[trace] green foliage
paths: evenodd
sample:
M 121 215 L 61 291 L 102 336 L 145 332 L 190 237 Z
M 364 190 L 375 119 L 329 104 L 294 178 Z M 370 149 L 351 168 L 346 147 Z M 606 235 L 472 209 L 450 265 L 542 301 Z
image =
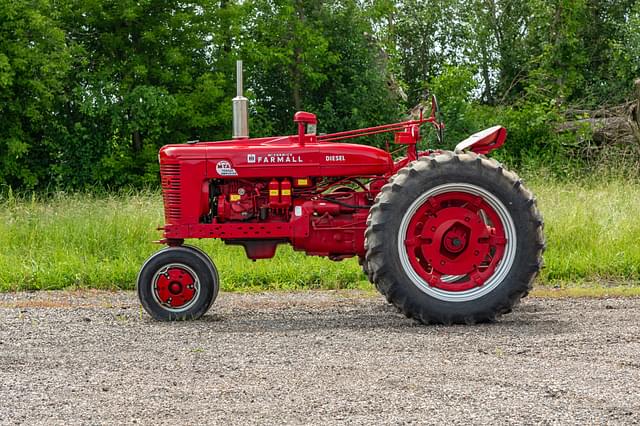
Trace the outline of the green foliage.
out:
M 78 64 L 69 82 L 69 95 L 64 109 L 73 126 L 62 126 L 62 136 L 66 143 L 54 168 L 60 185 L 78 187 L 90 184 L 113 187 L 146 185 L 157 181 L 157 149 L 167 143 L 179 143 L 202 136 L 223 136 L 229 114 L 216 114 L 230 94 L 230 86 L 216 69 L 224 57 L 212 58 L 209 51 L 216 45 L 208 40 L 213 37 L 208 29 L 220 19 L 216 9 L 206 8 L 207 3 L 200 4 L 150 0 L 142 2 L 73 1 L 62 16 L 70 42 L 77 46 L 75 58 Z
M 448 64 L 456 66 L 468 64 L 468 47 L 464 42 L 469 30 L 455 22 L 455 17 L 460 16 L 461 11 L 466 7 L 464 2 L 456 2 L 448 0 L 439 0 L 432 2 L 426 2 L 419 0 L 407 0 L 397 3 L 396 7 L 388 11 L 386 36 L 390 41 L 387 45 L 392 60 L 397 63 L 397 68 L 401 73 L 402 79 L 407 85 L 407 93 L 411 107 L 419 102 L 425 95 L 425 83 L 442 72 Z
M 44 0 L 27 2 L 22 1 L 0 0 L 0 183 L 17 187 L 33 187 L 45 183 L 49 164 L 55 161 L 55 152 L 59 142 L 50 136 L 56 124 L 61 95 L 71 63 L 71 53 L 65 42 L 65 35 L 54 18 L 54 9 Z
M 373 40 L 369 38 L 373 31 L 370 23 L 362 13 L 355 0 L 322 2 L 293 0 L 274 2 L 267 0 L 246 1 L 248 21 L 243 53 L 247 60 L 256 111 L 259 115 L 252 123 L 252 133 L 263 136 L 292 132 L 293 128 L 292 117 L 296 110 L 313 111 L 318 115 L 322 133 L 374 125 L 397 119 L 400 105 L 387 89 L 385 65 Z
M 430 92 L 436 94 L 439 100 L 441 116 L 444 120 L 446 125 L 446 145 L 440 148 L 453 149 L 456 144 L 478 128 L 479 124 L 473 114 L 474 107 L 471 103 L 472 94 L 477 85 L 473 78 L 473 72 L 469 67 L 461 66 L 446 66 L 442 73 L 432 79 L 428 86 Z M 430 146 L 436 143 L 434 139 Z
M 567 108 L 590 108 L 622 102 L 629 97 L 632 81 L 640 76 L 640 4 L 635 0 L 608 1 L 574 0 L 471 0 L 401 1 L 379 0 L 202 0 L 186 3 L 173 0 L 0 0 L 0 185 L 36 190 L 139 187 L 158 184 L 156 152 L 161 145 L 194 139 L 217 140 L 231 136 L 231 99 L 235 94 L 235 59 L 245 59 L 247 94 L 251 101 L 251 134 L 257 136 L 292 133 L 292 114 L 301 108 L 318 114 L 321 133 L 393 122 L 430 92 L 438 94 L 447 127 L 447 148 L 474 131 L 498 123 L 509 127 L 509 141 L 499 156 L 518 167 L 548 167 L 560 176 L 571 174 L 568 168 L 584 166 L 575 149 L 576 141 L 553 132 Z M 381 143 L 376 137 L 366 143 Z
M 414 0 L 405 0 L 392 5 L 387 2 L 374 2 L 373 15 L 378 22 L 392 58 L 407 85 L 410 100 L 414 105 L 419 100 L 425 82 L 444 72 L 447 66 L 472 66 L 481 85 L 475 97 L 489 104 L 512 102 L 533 89 L 542 97 L 561 103 L 581 104 L 588 106 L 621 101 L 628 92 L 629 82 L 639 74 L 640 68 L 637 51 L 638 3 L 634 0 L 612 2 L 581 0 L 528 1 L 506 0 L 476 0 L 472 1 L 442 0 L 427 3 Z M 379 12 L 380 4 L 384 5 L 384 13 Z
M 640 6 L 637 1 L 597 2 L 585 0 L 557 0 L 553 1 L 479 0 L 468 2 L 445 0 L 426 3 L 413 0 L 394 2 L 372 0 L 369 6 L 381 41 L 389 53 L 390 67 L 404 84 L 409 97 L 409 106 L 415 105 L 424 95 L 426 90 L 438 95 L 447 127 L 445 148 L 450 148 L 469 134 L 495 124 L 502 124 L 508 128 L 509 137 L 506 146 L 496 155 L 515 167 L 542 168 L 557 176 L 567 176 L 590 166 L 588 159 L 580 157 L 575 134 L 560 135 L 554 130 L 563 120 L 563 111 L 570 108 L 590 108 L 622 102 L 630 95 L 631 82 L 640 76 L 638 25 L 640 21 Z M 430 134 L 429 143 L 432 147 L 436 137 Z
M 527 97 L 507 106 L 495 106 L 483 105 L 473 101 L 473 95 L 479 85 L 474 79 L 473 69 L 468 66 L 446 66 L 442 73 L 432 79 L 427 88 L 441 99 L 441 115 L 446 123 L 445 144 L 442 148 L 453 149 L 456 144 L 472 133 L 497 124 L 508 128 L 508 137 L 506 146 L 492 155 L 513 166 L 535 169 L 547 165 L 555 175 L 563 175 L 567 172 L 564 168 L 575 169 L 577 164 L 568 161 L 567 141 L 557 135 L 552 126 L 561 119 L 558 109 L 552 101 L 544 102 L 538 99 L 532 101 Z M 433 147 L 436 143 L 434 132 L 429 134 L 429 146 Z

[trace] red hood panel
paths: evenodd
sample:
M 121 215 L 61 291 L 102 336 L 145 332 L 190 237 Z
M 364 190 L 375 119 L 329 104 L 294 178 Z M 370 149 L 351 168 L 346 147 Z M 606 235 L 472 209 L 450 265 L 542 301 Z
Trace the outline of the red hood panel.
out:
M 287 137 L 240 141 L 231 141 L 215 143 L 204 143 L 192 145 L 169 145 L 162 148 L 160 152 L 161 163 L 170 159 L 179 160 L 206 160 L 206 178 L 213 178 L 299 177 L 320 176 L 340 176 L 383 175 L 393 171 L 393 162 L 391 156 L 381 149 L 364 145 L 323 142 L 318 143 L 314 137 L 307 137 L 308 142 L 303 145 L 298 144 L 298 137 Z

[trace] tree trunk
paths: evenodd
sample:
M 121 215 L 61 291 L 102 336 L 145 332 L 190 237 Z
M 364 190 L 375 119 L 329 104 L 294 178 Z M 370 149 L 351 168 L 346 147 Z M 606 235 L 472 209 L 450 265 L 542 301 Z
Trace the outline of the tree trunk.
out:
M 139 153 L 142 149 L 142 138 L 139 130 L 135 130 L 132 134 L 132 139 L 133 149 L 134 153 Z
M 488 104 L 492 105 L 494 104 L 494 100 L 492 92 L 490 75 L 489 68 L 489 61 L 486 44 L 487 43 L 483 42 L 482 51 L 482 62 L 481 66 L 482 70 L 482 74 L 485 86 L 483 96 L 485 100 Z
M 637 142 L 640 143 L 640 78 L 634 81 L 634 88 L 635 102 L 633 102 L 629 111 L 630 121 L 630 126 L 635 137 Z
M 292 96 L 295 110 L 299 112 L 302 108 L 302 98 L 301 94 L 302 88 L 302 48 L 294 38 L 294 43 L 296 43 L 294 49 L 294 61 L 291 68 L 292 82 Z M 304 26 L 305 17 L 304 14 L 303 5 L 300 1 L 296 1 L 295 5 L 297 17 L 301 24 L 301 26 Z
M 232 49 L 232 39 L 230 23 L 229 15 L 226 13 L 222 13 L 222 20 L 221 24 L 222 36 L 222 50 L 227 54 L 231 53 Z M 219 5 L 219 10 L 223 11 L 227 8 L 228 4 L 228 0 L 220 0 Z
M 294 63 L 292 69 L 292 95 L 294 107 L 296 111 L 300 111 L 302 109 L 301 88 L 302 84 L 301 65 L 301 58 L 302 52 L 300 47 L 296 47 L 294 50 Z
M 635 92 L 635 99 L 636 103 L 635 108 L 635 113 L 634 115 L 636 123 L 640 124 L 640 78 L 634 81 Z

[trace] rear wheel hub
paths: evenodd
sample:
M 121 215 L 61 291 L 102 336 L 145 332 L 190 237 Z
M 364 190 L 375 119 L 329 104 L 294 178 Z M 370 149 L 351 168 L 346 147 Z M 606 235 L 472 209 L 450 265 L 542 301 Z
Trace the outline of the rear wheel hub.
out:
M 406 224 L 406 238 L 404 242 L 408 262 L 419 277 L 429 287 L 452 293 L 469 291 L 484 285 L 493 274 L 503 258 L 507 241 L 503 220 L 496 210 L 484 197 L 472 193 L 453 191 L 428 196 L 410 216 L 403 219 Z
M 457 227 L 455 225 L 447 231 L 444 236 L 442 244 L 442 248 L 451 254 L 456 254 L 464 251 L 467 242 L 468 236 L 468 228 L 461 226 Z

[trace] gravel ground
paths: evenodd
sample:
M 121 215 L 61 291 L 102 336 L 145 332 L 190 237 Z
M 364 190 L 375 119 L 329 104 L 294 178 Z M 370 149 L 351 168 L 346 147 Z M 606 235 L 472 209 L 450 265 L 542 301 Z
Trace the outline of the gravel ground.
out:
M 0 293 L 0 423 L 69 424 L 141 423 L 146 424 L 443 424 L 560 423 L 565 424 L 640 423 L 640 299 L 527 299 L 516 311 L 495 324 L 472 326 L 421 326 L 401 316 L 379 296 L 361 292 L 323 292 L 240 294 L 221 294 L 212 311 L 200 321 L 183 323 L 156 323 L 141 311 L 133 292 L 82 292 Z

